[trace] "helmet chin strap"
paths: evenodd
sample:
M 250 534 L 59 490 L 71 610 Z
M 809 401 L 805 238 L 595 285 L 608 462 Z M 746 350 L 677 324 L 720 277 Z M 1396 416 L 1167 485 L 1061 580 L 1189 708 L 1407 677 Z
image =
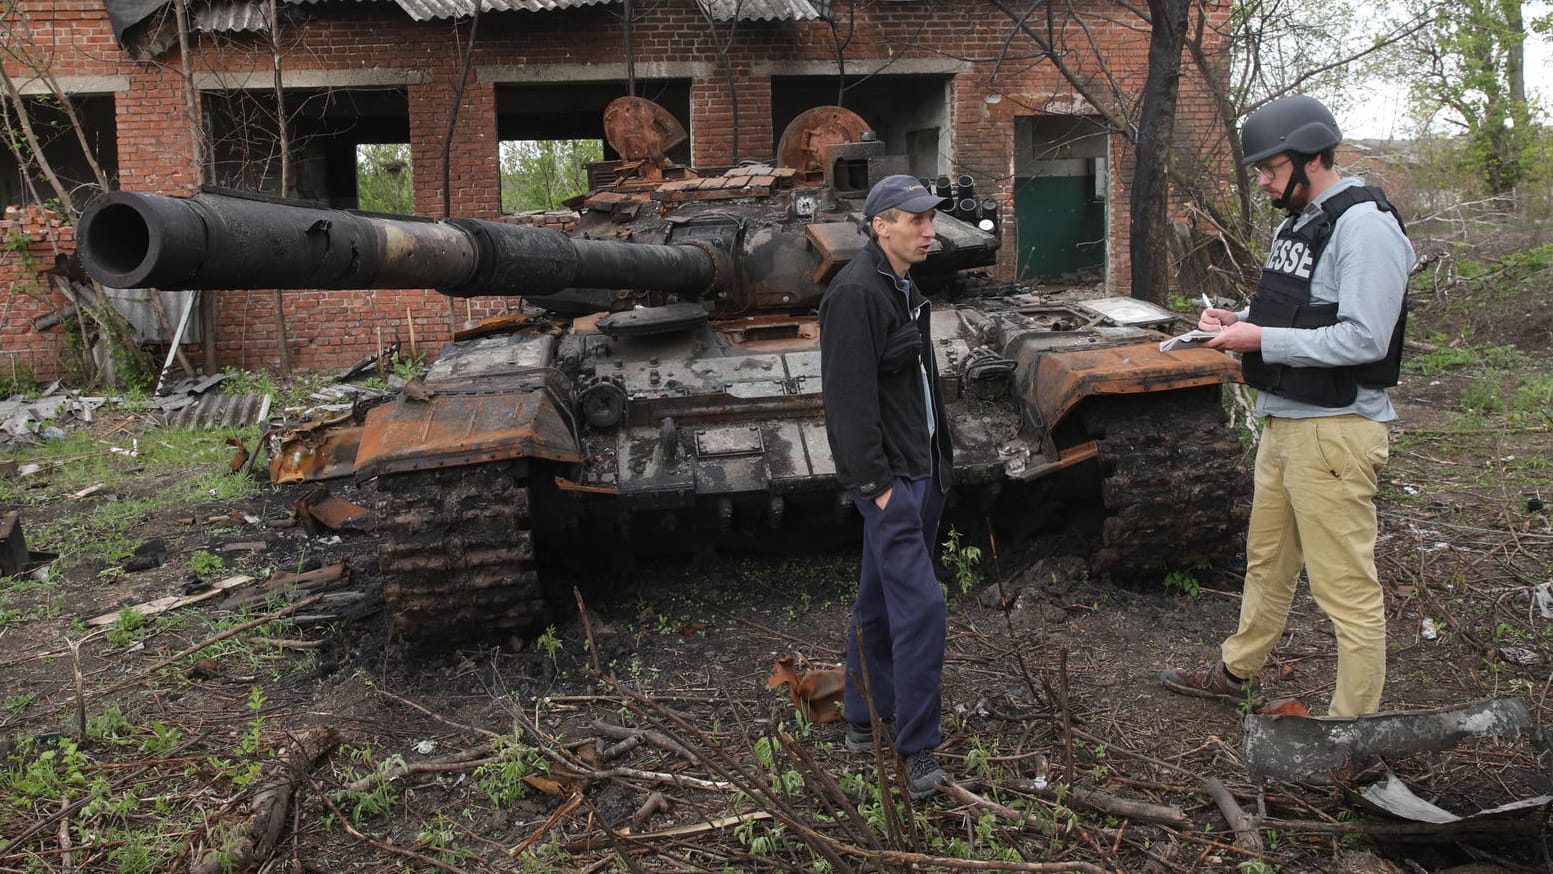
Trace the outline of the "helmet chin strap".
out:
M 1292 166 L 1289 180 L 1281 196 L 1271 201 L 1274 207 L 1285 211 L 1287 215 L 1292 216 L 1298 215 L 1304 207 L 1296 207 L 1291 205 L 1291 199 L 1297 187 L 1302 184 L 1309 186 L 1309 180 L 1306 174 L 1306 168 L 1309 158 L 1289 153 Z

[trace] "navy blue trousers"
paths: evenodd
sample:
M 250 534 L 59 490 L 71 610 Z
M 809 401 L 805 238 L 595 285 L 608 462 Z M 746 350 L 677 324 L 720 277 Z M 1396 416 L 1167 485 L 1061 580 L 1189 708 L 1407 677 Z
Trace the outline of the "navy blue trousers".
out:
M 940 741 L 941 679 L 946 643 L 946 604 L 931 560 L 945 497 L 932 479 L 912 480 L 896 478 L 888 506 L 883 510 L 853 490 L 852 497 L 864 520 L 864 540 L 859 586 L 848 636 L 844 713 L 848 720 L 861 726 L 870 724 L 862 677 L 864 663 L 875 710 L 883 720 L 895 719 L 894 747 L 902 756 L 937 746 Z

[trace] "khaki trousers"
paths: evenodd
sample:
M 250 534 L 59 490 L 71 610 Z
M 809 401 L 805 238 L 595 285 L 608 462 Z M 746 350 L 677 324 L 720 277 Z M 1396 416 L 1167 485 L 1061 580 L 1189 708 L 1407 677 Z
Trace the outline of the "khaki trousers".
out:
M 1388 426 L 1350 414 L 1302 419 L 1267 417 L 1256 459 L 1253 502 L 1247 537 L 1247 568 L 1238 630 L 1221 645 L 1224 664 L 1238 677 L 1254 677 L 1283 632 L 1303 565 L 1313 597 L 1334 625 L 1338 652 L 1336 689 L 1328 714 L 1335 716 L 1354 716 L 1378 710 L 1384 684 L 1386 655 L 1385 604 L 1374 559 L 1378 523 L 1373 500 L 1377 490 L 1378 473 L 1388 459 Z

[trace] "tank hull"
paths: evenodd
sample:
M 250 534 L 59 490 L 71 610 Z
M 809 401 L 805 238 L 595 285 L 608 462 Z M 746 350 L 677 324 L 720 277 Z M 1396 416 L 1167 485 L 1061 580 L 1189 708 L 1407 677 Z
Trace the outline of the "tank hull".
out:
M 576 319 L 560 338 L 532 329 L 455 343 L 438 358 L 420 391 L 370 412 L 355 465 L 356 476 L 376 486 L 391 539 L 400 544 L 385 563 L 399 631 L 409 639 L 453 639 L 542 628 L 565 593 L 541 594 L 547 566 L 586 564 L 599 556 L 685 553 L 710 547 L 782 550 L 841 544 L 859 535 L 860 521 L 835 474 L 823 418 L 817 324 L 811 316 L 709 322 L 646 335 L 609 336 L 591 319 Z M 1224 559 L 1244 525 L 1236 486 L 1191 476 L 1240 453 L 1238 439 L 1223 424 L 1220 389 L 1235 376 L 1233 359 L 1209 351 L 1161 353 L 1157 331 L 1113 326 L 1052 330 L 1095 322 L 1101 316 L 1077 303 L 1035 310 L 992 297 L 941 307 L 934 313 L 941 384 L 957 452 L 950 518 L 964 529 L 986 525 L 1013 538 L 1065 527 L 1086 544 L 1096 573 L 1137 578 Z

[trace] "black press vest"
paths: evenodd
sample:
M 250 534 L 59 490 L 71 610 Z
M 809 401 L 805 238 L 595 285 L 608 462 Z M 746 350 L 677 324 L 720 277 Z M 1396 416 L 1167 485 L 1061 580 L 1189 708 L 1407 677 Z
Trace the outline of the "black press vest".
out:
M 1341 215 L 1357 203 L 1372 202 L 1383 212 L 1390 214 L 1406 234 L 1404 222 L 1379 188 L 1355 185 L 1336 194 L 1321 203 L 1322 213 L 1295 230 L 1293 218 L 1284 223 L 1277 235 L 1257 288 L 1250 301 L 1249 322 L 1264 327 L 1320 328 L 1338 323 L 1338 304 L 1311 302 L 1311 277 Z M 1242 359 L 1243 378 L 1246 384 L 1284 397 L 1326 407 L 1345 407 L 1355 401 L 1358 387 L 1383 388 L 1397 385 L 1407 314 L 1406 294 L 1385 357 L 1371 363 L 1338 367 L 1300 367 L 1267 363 L 1259 352 L 1246 353 Z

